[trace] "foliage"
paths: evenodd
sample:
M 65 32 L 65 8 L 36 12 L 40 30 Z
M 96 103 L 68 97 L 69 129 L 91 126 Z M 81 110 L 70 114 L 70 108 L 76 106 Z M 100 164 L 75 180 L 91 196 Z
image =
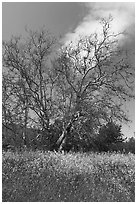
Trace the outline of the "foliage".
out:
M 81 152 L 87 152 L 92 151 L 97 152 L 108 151 L 115 152 L 113 151 L 128 153 L 128 152 L 135 153 L 135 138 L 132 137 L 128 140 L 124 141 L 124 137 L 121 133 L 121 129 L 120 125 L 117 125 L 113 124 L 112 127 L 107 124 L 103 126 L 100 129 L 99 134 L 95 134 L 92 130 L 92 123 L 89 122 L 91 121 L 82 122 L 80 125 L 78 121 L 73 125 L 73 127 L 71 130 L 70 136 L 68 137 L 65 145 L 63 149 L 67 152 L 71 151 L 76 152 L 80 151 Z M 27 128 L 27 143 L 26 147 L 27 149 L 40 150 L 58 150 L 58 147 L 56 143 L 62 131 L 62 121 L 58 120 L 54 122 L 54 123 L 50 125 L 50 129 L 46 132 L 41 131 L 38 129 L 31 128 Z M 13 127 L 9 126 L 9 129 L 3 126 L 2 129 L 3 129 L 2 140 L 2 146 L 3 150 L 7 150 L 10 149 L 15 150 L 19 150 L 23 148 L 22 131 L 22 127 L 18 126 Z M 16 133 L 12 130 L 14 127 L 16 130 L 17 135 L 14 134 Z M 85 128 L 87 130 L 84 132 Z M 11 130 L 10 127 L 12 128 Z
M 113 144 L 115 144 L 123 142 L 125 140 L 121 131 L 121 125 L 115 124 L 115 123 L 111 121 L 112 122 L 108 122 L 105 126 L 104 124 L 100 129 L 98 134 L 96 138 L 96 142 L 98 145 L 100 151 L 111 151 L 111 146 L 112 148 Z
M 130 152 L 135 154 L 135 139 L 136 138 L 133 137 L 129 138 L 128 142 L 127 140 L 125 144 L 125 149 L 124 147 L 125 151 L 126 152 Z
M 95 153 L 85 154 L 75 153 L 64 154 L 53 152 L 44 152 L 38 151 L 34 152 L 30 151 L 30 152 L 25 151 L 20 153 L 16 152 L 15 153 L 8 151 L 10 152 L 3 152 L 3 166 L 2 164 L 3 172 L 3 191 L 2 196 L 3 202 L 135 202 L 135 158 L 133 154 L 128 154 L 126 155 L 118 153 L 105 153 L 99 154 Z

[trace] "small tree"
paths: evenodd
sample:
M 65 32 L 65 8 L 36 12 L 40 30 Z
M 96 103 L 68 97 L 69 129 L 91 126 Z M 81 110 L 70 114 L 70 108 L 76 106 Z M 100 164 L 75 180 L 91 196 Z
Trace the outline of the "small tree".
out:
M 129 138 L 129 140 L 125 143 L 124 148 L 125 146 L 125 150 L 127 153 L 130 152 L 134 154 L 135 154 L 135 137 L 133 137 Z
M 99 133 L 96 139 L 96 143 L 98 146 L 100 151 L 104 150 L 105 151 L 111 150 L 111 145 L 123 142 L 126 139 L 123 136 L 122 132 L 121 131 L 121 125 L 115 124 L 115 123 L 111 121 L 112 122 L 109 122 L 105 125 L 104 125 L 100 128 Z

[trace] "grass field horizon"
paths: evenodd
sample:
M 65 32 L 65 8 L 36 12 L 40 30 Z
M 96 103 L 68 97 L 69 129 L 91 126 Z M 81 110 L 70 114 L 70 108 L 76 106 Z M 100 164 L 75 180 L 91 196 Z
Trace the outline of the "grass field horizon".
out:
M 66 153 L 34 151 L 15 152 L 9 151 L 7 152 L 3 152 L 3 163 L 2 167 L 3 173 L 2 177 L 3 181 L 2 190 L 3 190 L 2 197 L 3 202 L 74 202 L 135 202 L 135 155 L 130 153 L 129 154 L 115 153 Z

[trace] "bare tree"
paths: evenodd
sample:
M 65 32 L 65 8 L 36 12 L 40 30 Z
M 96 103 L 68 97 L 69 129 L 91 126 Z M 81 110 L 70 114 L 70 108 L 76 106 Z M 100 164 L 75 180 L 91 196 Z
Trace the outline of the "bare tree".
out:
M 10 129 L 11 134 L 12 132 L 12 138 L 10 139 L 14 141 L 14 145 L 16 145 L 17 136 L 18 132 L 19 126 L 21 127 L 23 124 L 23 120 L 24 116 L 23 109 L 24 105 L 22 102 L 22 100 L 19 100 L 18 95 L 21 94 L 20 89 L 15 82 L 12 77 L 8 74 L 3 73 L 2 86 L 2 92 L 3 90 L 2 97 L 2 118 L 3 132 L 3 136 L 7 138 L 9 137 L 8 133 Z M 19 139 L 19 134 L 18 137 Z
M 43 28 L 40 32 L 36 31 L 36 32 L 29 31 L 29 35 L 28 39 L 24 42 L 21 38 L 13 37 L 10 42 L 3 42 L 3 66 L 8 68 L 12 74 L 12 75 L 17 76 L 17 80 L 20 81 L 20 87 L 22 87 L 23 93 L 26 98 L 25 105 L 28 104 L 30 109 L 35 112 L 39 119 L 43 128 L 48 127 L 49 123 L 50 106 L 51 100 L 51 94 L 53 87 L 50 80 L 48 73 L 50 72 L 48 63 L 47 62 L 52 50 L 52 47 L 55 43 L 55 39 L 48 33 Z
M 3 70 L 5 71 L 5 75 L 10 75 L 12 78 L 12 82 L 10 85 L 11 87 L 14 86 L 13 102 L 10 103 L 14 106 L 14 101 L 16 101 L 24 116 L 22 119 L 23 123 L 23 132 L 24 144 L 26 144 L 26 131 L 29 120 L 33 121 L 39 124 L 42 131 L 49 129 L 50 118 L 53 114 L 53 108 L 52 104 L 53 100 L 53 94 L 54 84 L 55 80 L 52 78 L 52 74 L 50 70 L 50 63 L 49 59 L 56 42 L 56 39 L 48 32 L 44 28 L 39 31 L 35 31 L 28 30 L 28 37 L 25 41 L 22 37 L 12 37 L 9 42 L 3 42 Z
M 69 45 L 63 46 L 62 50 L 60 55 L 54 63 L 54 71 L 59 75 L 58 86 L 61 100 L 60 103 L 62 116 L 66 124 L 62 134 L 59 139 L 60 143 L 60 149 L 62 149 L 66 139 L 63 139 L 69 137 L 69 133 L 71 128 L 75 122 L 75 118 L 83 123 L 88 120 L 94 121 L 93 127 L 97 127 L 103 122 L 112 120 L 121 121 L 129 121 L 123 109 L 122 108 L 123 102 L 134 97 L 133 89 L 134 87 L 134 67 L 132 67 L 128 60 L 128 53 L 123 50 L 119 45 L 119 39 L 120 35 L 124 36 L 124 34 L 122 33 L 115 34 L 111 32 L 110 27 L 112 19 L 111 17 L 108 19 L 101 19 L 102 31 L 100 34 L 95 33 L 85 37 L 81 38 L 76 42 L 71 42 Z M 68 133 L 67 129 L 70 123 L 71 125 Z
M 10 76 L 9 90 L 13 88 L 12 95 L 8 94 L 8 98 L 13 100 L 8 103 L 11 109 L 10 113 L 14 114 L 12 108 L 17 106 L 22 118 L 24 131 L 23 130 L 24 138 L 26 137 L 26 130 L 30 119 L 38 123 L 43 131 L 50 129 L 50 122 L 59 119 L 62 123 L 62 133 L 57 141 L 60 151 L 64 147 L 70 137 L 72 132 L 76 134 L 80 138 L 85 135 L 97 132 L 101 124 L 112 120 L 125 121 L 129 121 L 122 107 L 124 101 L 129 100 L 134 96 L 133 90 L 134 86 L 134 69 L 129 62 L 128 57 L 128 53 L 123 50 L 119 43 L 119 36 L 125 36 L 121 33 L 116 34 L 112 33 L 110 27 L 112 18 L 101 20 L 102 30 L 100 34 L 95 33 L 88 36 L 81 37 L 80 39 L 67 45 L 62 46 L 58 52 L 55 59 L 54 56 L 53 49 L 56 50 L 56 39 L 43 29 L 35 32 L 31 31 L 28 31 L 28 38 L 25 40 L 20 37 L 14 37 L 8 42 L 3 42 L 3 68 L 5 71 L 5 77 Z M 4 120 L 6 121 L 6 109 L 3 109 Z M 3 107 L 7 109 L 6 100 L 3 103 Z M 4 86 L 2 86 L 6 97 L 7 92 Z

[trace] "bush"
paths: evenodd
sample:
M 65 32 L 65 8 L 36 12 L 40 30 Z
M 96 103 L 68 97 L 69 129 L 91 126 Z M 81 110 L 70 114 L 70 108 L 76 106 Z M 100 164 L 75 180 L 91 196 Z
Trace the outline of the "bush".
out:
M 113 122 L 108 122 L 107 124 L 102 126 L 99 131 L 99 133 L 96 139 L 96 141 L 95 141 L 98 146 L 99 151 L 111 151 L 115 145 L 116 144 L 122 143 L 125 139 L 124 140 L 123 135 L 121 131 L 121 125 L 118 125 Z
M 133 137 L 129 138 L 128 142 L 127 140 L 125 144 L 125 145 L 124 149 L 125 147 L 125 152 L 128 152 L 126 153 L 130 152 L 134 154 L 135 154 L 135 139 L 136 138 Z

